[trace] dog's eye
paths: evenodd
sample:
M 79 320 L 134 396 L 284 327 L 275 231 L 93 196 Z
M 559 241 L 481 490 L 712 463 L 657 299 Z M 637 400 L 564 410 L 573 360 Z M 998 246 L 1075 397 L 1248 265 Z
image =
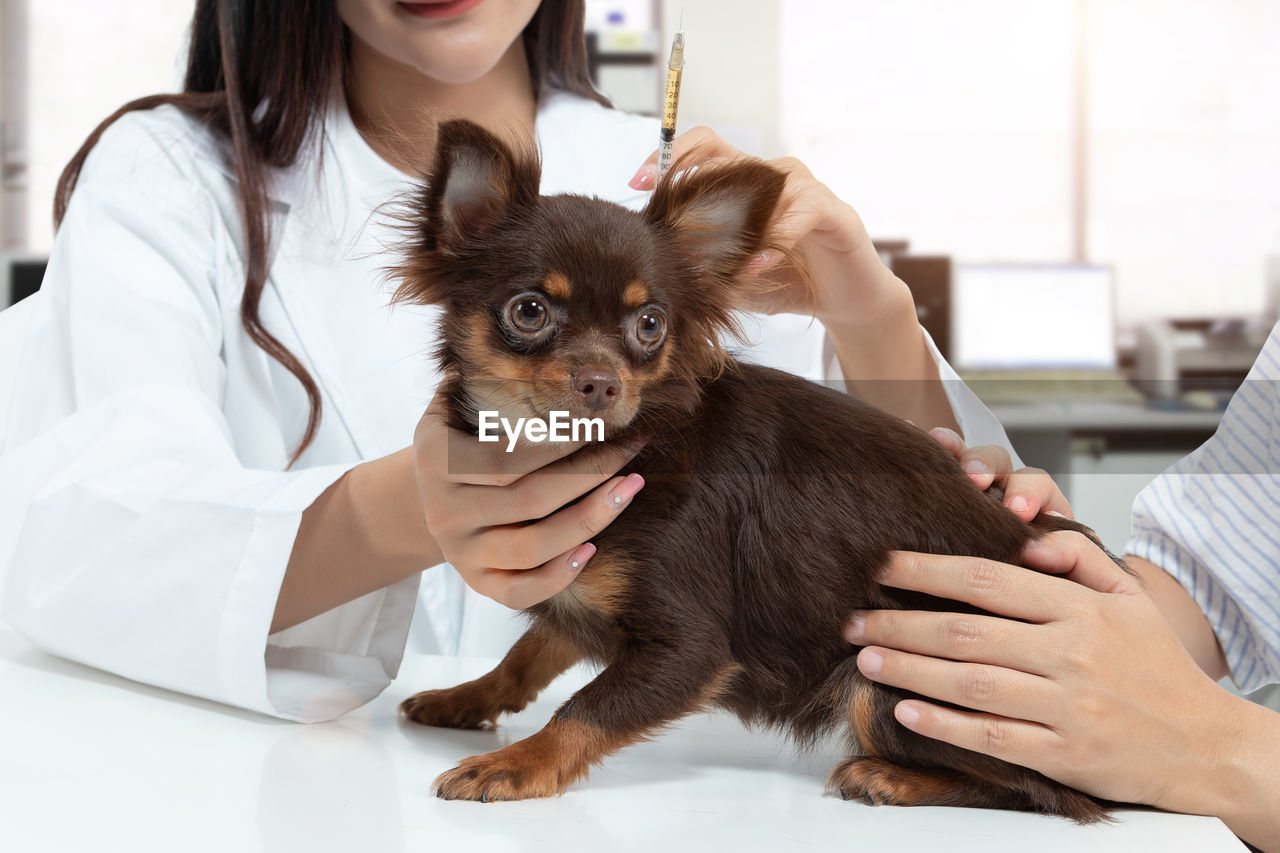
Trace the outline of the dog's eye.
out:
M 638 317 L 636 327 L 636 336 L 640 343 L 647 348 L 655 347 L 662 342 L 666 334 L 666 318 L 661 310 L 654 308 L 648 308 Z
M 509 315 L 512 325 L 518 330 L 531 333 L 542 330 L 548 324 L 549 316 L 547 308 L 540 299 L 530 295 L 515 300 L 510 306 Z

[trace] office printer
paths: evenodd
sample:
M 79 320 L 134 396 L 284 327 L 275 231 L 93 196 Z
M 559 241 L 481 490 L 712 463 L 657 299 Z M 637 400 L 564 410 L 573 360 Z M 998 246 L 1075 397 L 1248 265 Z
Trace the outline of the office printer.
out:
M 1211 395 L 1223 406 L 1243 380 L 1257 357 L 1269 333 L 1269 327 L 1259 319 L 1235 318 L 1205 318 L 1201 319 L 1145 321 L 1137 327 L 1134 373 L 1135 384 L 1148 397 L 1158 400 L 1173 401 L 1190 394 Z

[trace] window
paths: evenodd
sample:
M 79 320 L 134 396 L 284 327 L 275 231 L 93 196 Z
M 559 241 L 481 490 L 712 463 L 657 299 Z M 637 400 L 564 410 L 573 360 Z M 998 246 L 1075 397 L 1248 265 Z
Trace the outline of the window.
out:
M 1154 0 L 892 0 L 788 0 L 779 4 L 781 84 L 780 123 L 783 144 L 860 212 L 873 236 L 908 238 L 914 251 L 953 254 L 959 261 L 1092 261 L 1115 265 L 1120 317 L 1255 314 L 1262 308 L 1264 258 L 1280 251 L 1280 50 L 1280 4 L 1267 0 L 1196 0 L 1176 4 Z M 1077 57 L 1077 26 L 1085 39 Z M 1078 237 L 1085 257 L 1073 258 Z

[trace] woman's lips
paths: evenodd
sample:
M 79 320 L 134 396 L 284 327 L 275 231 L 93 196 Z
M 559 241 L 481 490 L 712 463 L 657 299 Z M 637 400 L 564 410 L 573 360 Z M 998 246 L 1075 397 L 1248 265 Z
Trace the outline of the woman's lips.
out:
M 420 2 L 400 2 L 396 4 L 408 14 L 418 18 L 429 19 L 437 19 L 451 17 L 462 14 L 484 1 L 482 0 L 424 0 Z

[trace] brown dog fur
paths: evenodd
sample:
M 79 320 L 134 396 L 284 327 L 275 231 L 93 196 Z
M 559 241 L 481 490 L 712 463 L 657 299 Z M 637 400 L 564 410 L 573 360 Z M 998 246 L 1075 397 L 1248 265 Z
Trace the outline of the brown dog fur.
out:
M 533 625 L 494 672 L 466 685 L 414 695 L 401 706 L 407 719 L 430 725 L 478 727 L 525 707 L 556 675 L 582 658 L 604 669 L 560 708 L 541 733 L 491 754 L 470 758 L 435 782 L 439 796 L 487 801 L 558 795 L 604 757 L 690 713 L 719 705 L 749 723 L 781 728 L 806 745 L 832 732 L 847 736 L 852 756 L 832 772 L 828 786 L 842 797 L 882 802 L 1031 809 L 1091 823 L 1106 815 L 1098 801 L 1027 769 L 919 736 L 895 723 L 893 706 L 912 694 L 863 679 L 841 628 L 857 607 L 974 611 L 967 606 L 878 585 L 874 579 L 892 549 L 975 556 L 1016 563 L 1024 544 L 1047 530 L 1083 528 L 1070 521 L 1043 517 L 1028 525 L 972 485 L 953 458 L 926 434 L 845 394 L 726 356 L 719 338 L 734 329 L 733 309 L 746 301 L 742 269 L 763 247 L 785 178 L 756 159 L 697 169 L 660 183 L 643 214 L 579 196 L 540 197 L 537 158 L 508 148 L 474 124 L 451 122 L 441 126 L 436 164 L 404 218 L 411 242 L 398 269 L 401 299 L 444 306 L 439 350 L 454 426 L 475 432 L 477 406 L 514 416 L 544 416 L 553 409 L 604 417 L 608 441 L 648 440 L 630 467 L 649 483 L 622 515 L 594 540 L 600 550 L 566 592 L 527 610 Z M 603 412 L 586 412 L 572 378 L 590 367 L 618 374 L 618 398 Z M 665 336 L 655 344 L 651 332 L 665 321 Z M 515 327 L 526 314 L 537 331 Z

